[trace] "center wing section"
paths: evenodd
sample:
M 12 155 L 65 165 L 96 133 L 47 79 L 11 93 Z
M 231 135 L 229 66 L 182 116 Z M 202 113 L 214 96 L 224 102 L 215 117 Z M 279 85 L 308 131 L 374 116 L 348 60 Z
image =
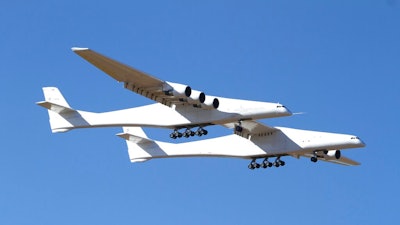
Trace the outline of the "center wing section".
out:
M 245 138 L 250 138 L 251 136 L 260 135 L 264 135 L 278 130 L 277 128 L 271 127 L 268 126 L 259 122 L 252 120 L 244 120 L 246 121 L 242 121 L 239 123 L 234 123 L 224 124 L 223 126 L 228 127 L 226 128 L 234 129 L 234 133 Z
M 206 108 L 210 109 L 214 108 L 218 108 L 219 104 L 218 99 L 214 99 L 208 100 L 203 92 L 196 91 L 192 90 L 189 86 L 181 84 L 164 81 L 119 62 L 87 48 L 78 48 L 76 47 L 71 49 L 81 57 L 101 70 L 119 82 L 124 82 L 124 87 L 136 93 L 168 106 L 179 105 L 192 105 L 199 108 Z

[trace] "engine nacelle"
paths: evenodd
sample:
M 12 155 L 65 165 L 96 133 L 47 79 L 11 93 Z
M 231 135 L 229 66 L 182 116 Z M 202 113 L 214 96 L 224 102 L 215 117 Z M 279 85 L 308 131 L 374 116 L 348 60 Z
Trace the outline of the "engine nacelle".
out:
M 187 100 L 188 103 L 196 105 L 199 105 L 205 101 L 205 94 L 202 92 L 194 90 L 192 90 L 192 92 L 190 96 Z
M 190 97 L 192 93 L 192 90 L 190 86 L 185 85 L 177 83 L 167 82 L 165 82 L 165 84 L 163 88 L 163 90 L 166 95 L 180 97 Z
M 185 85 L 177 83 L 169 82 L 165 82 L 163 86 L 163 91 L 166 95 L 178 97 L 180 102 L 186 102 L 193 105 L 195 107 L 209 109 L 217 109 L 219 106 L 219 101 L 217 98 L 209 97 L 207 98 L 204 92 L 201 92 L 196 90 L 192 90 L 190 86 Z
M 207 96 L 205 100 L 202 104 L 202 108 L 213 109 L 217 109 L 219 106 L 219 102 L 218 98 L 208 97 Z
M 338 159 L 340 159 L 341 155 L 341 151 L 339 150 L 328 150 L 330 151 L 326 151 L 325 153 L 328 157 Z

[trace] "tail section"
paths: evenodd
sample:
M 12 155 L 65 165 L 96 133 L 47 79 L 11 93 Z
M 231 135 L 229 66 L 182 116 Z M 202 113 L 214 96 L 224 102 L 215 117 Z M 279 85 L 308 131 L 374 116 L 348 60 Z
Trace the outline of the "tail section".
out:
M 123 127 L 123 133 L 117 134 L 117 136 L 125 139 L 127 144 L 129 156 L 132 163 L 137 162 L 143 162 L 151 159 L 185 157 L 232 157 L 249 159 L 255 156 L 265 155 L 266 152 L 249 140 L 233 134 L 216 138 L 182 143 L 168 143 L 149 139 L 140 127 Z
M 116 135 L 124 139 L 125 139 L 128 147 L 128 152 L 130 159 L 131 163 L 138 162 L 143 162 L 148 160 L 152 158 L 155 153 L 160 149 L 156 142 L 148 138 L 141 127 L 123 127 L 123 132 Z
M 61 113 L 65 113 L 70 111 L 74 111 L 69 105 L 57 87 L 44 87 L 43 90 L 45 101 L 42 101 L 35 104 L 37 104 L 43 107 L 60 114 Z
M 73 117 L 77 112 L 76 110 L 72 109 L 65 99 L 57 87 L 44 87 L 43 90 L 45 101 L 37 102 L 36 104 L 45 108 L 48 109 L 49 119 L 50 125 L 53 133 L 64 132 L 68 131 L 74 127 L 68 120 L 68 118 Z

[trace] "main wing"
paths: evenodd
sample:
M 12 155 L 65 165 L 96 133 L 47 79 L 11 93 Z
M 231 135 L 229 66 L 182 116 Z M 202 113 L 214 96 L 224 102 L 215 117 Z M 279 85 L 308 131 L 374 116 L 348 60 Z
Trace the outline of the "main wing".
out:
M 192 105 L 199 108 L 218 108 L 219 103 L 217 98 L 206 99 L 205 93 L 192 90 L 190 86 L 161 80 L 143 72 L 100 54 L 87 48 L 79 48 L 75 47 L 71 49 L 77 54 L 119 82 L 124 82 L 124 87 L 136 93 L 168 106 L 179 105 Z

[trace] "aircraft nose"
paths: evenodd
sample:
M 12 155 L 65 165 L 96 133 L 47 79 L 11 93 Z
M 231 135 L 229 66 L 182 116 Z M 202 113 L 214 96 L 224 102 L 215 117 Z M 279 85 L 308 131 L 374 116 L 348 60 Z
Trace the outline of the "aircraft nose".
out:
M 356 136 L 352 136 L 351 139 L 354 144 L 359 147 L 364 147 L 366 146 L 365 142 L 363 142 L 360 138 Z
M 284 116 L 291 116 L 292 114 L 292 112 L 286 107 L 284 105 L 278 104 L 277 107 L 277 109 L 280 111 L 278 112 Z

